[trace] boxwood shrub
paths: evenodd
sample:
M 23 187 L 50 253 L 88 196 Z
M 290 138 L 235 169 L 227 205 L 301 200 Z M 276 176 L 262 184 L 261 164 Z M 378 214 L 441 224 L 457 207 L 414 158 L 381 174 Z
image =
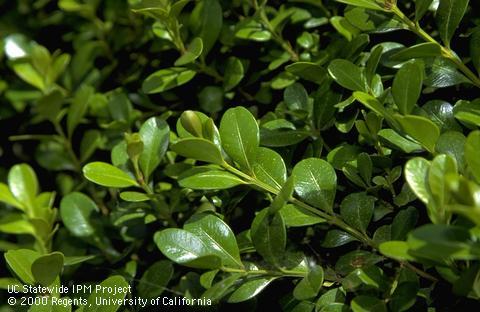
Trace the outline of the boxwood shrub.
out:
M 355 311 L 471 311 L 480 308 L 480 2 L 463 0 L 127 0 L 0 0 L 0 248 L 3 252 L 0 282 L 0 311 L 139 311 L 182 310 Z

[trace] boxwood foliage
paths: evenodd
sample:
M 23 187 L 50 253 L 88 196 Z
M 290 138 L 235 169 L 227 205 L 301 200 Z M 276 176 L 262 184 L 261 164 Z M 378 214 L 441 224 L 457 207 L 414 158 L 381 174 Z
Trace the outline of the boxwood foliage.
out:
M 1 122 L 0 249 L 4 252 L 1 289 L 24 285 L 51 287 L 33 297 L 65 299 L 66 304 L 3 305 L 1 311 L 100 311 L 94 300 L 104 295 L 111 299 L 156 298 L 205 298 L 212 302 L 207 311 L 235 308 L 293 311 L 438 311 L 477 308 L 480 295 L 480 29 L 479 2 L 464 0 L 293 0 L 289 1 L 243 0 L 66 0 L 4 1 L 0 21 L 0 116 Z M 93 292 L 61 293 L 54 286 L 132 286 L 132 292 L 104 294 Z M 140 311 L 142 307 L 113 303 L 101 311 Z M 12 295 L 2 291 L 1 303 Z

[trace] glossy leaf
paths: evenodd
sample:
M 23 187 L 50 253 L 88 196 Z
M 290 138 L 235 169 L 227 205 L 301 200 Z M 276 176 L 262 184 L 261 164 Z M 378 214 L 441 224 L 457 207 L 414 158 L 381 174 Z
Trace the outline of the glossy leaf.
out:
M 34 261 L 40 257 L 39 253 L 35 251 L 26 249 L 20 249 L 16 250 L 10 250 L 4 254 L 5 259 L 7 264 L 24 283 L 32 285 L 35 283 L 35 279 L 31 270 L 31 267 Z
M 382 10 L 384 9 L 377 4 L 377 3 L 367 0 L 336 0 L 336 1 L 350 5 L 361 7 L 374 10 Z
M 244 169 L 250 172 L 253 170 L 252 166 L 256 158 L 257 147 L 259 146 L 259 131 L 257 122 L 251 113 L 246 109 L 242 107 L 236 107 L 226 111 L 221 120 L 220 127 L 219 129 L 223 147 L 228 155 Z
M 198 237 L 189 231 L 171 228 L 155 233 L 154 240 L 157 246 L 164 255 L 171 260 L 179 264 L 195 268 L 214 269 L 221 267 L 221 259 L 213 254 L 211 248 Z
M 342 218 L 350 225 L 364 232 L 365 232 L 371 219 L 373 215 L 374 205 L 377 198 L 364 194 L 366 193 L 355 193 L 349 195 L 345 197 L 340 206 L 340 210 Z
M 19 164 L 21 165 L 16 165 L 11 168 L 8 174 L 8 182 L 9 188 L 14 197 L 22 204 L 27 206 L 31 209 L 37 194 L 39 190 L 38 182 L 36 174 L 30 166 L 26 164 Z
M 469 168 L 471 173 L 477 182 L 480 183 L 480 159 L 478 156 L 480 149 L 480 131 L 473 131 L 467 138 L 465 145 L 465 154 L 464 152 L 466 162 Z
M 167 124 L 164 120 L 153 117 L 145 121 L 139 130 L 139 134 L 143 144 L 143 150 L 140 155 L 139 160 L 139 164 L 145 179 L 148 181 L 149 177 L 155 169 L 160 163 L 167 150 L 169 142 L 169 128 Z
M 144 81 L 142 85 L 142 89 L 145 93 L 150 94 L 163 92 L 176 87 L 184 84 L 191 80 L 196 74 L 196 72 L 182 67 L 170 67 L 172 68 L 162 69 L 157 71 L 148 76 Z
M 346 232 L 334 229 L 327 232 L 327 233 L 322 244 L 322 247 L 329 248 L 333 248 L 344 245 L 350 242 L 358 240 L 356 238 L 347 233 Z
M 161 295 L 165 289 L 173 275 L 174 272 L 173 267 L 171 262 L 167 260 L 160 260 L 151 265 L 143 274 L 138 283 L 137 289 L 139 295 L 143 298 L 155 298 Z
M 436 14 L 436 18 L 440 35 L 444 43 L 448 46 L 450 46 L 450 41 L 459 25 L 466 11 L 469 1 L 470 0 L 440 0 L 438 8 Z
M 232 293 L 228 298 L 228 302 L 235 303 L 245 301 L 250 299 L 254 297 L 260 293 L 264 289 L 275 279 L 273 278 L 255 278 L 247 281 L 243 283 L 236 289 Z
M 84 307 L 83 312 L 115 312 L 122 306 L 123 300 L 127 295 L 127 292 L 120 291 L 109 293 L 106 297 L 102 290 L 105 289 L 120 289 L 128 289 L 128 284 L 122 276 L 118 275 L 113 275 L 115 276 L 111 276 L 100 283 L 98 288 L 95 288 L 95 291 L 91 293 L 88 298 L 87 305 Z M 96 304 L 100 298 L 106 298 L 110 299 L 109 304 L 105 305 Z
M 335 195 L 337 178 L 334 170 L 330 164 L 323 160 L 315 158 L 310 158 L 300 161 L 294 168 L 292 174 L 295 179 L 295 190 L 299 197 L 311 204 L 323 210 L 331 211 Z
M 428 171 L 430 167 L 430 162 L 423 158 L 417 157 L 413 158 L 406 163 L 404 171 L 405 175 L 405 178 L 411 189 L 419 199 L 425 203 L 429 202 L 431 195 L 430 193 L 427 179 Z
M 294 289 L 293 294 L 295 298 L 299 300 L 303 300 L 311 298 L 316 297 L 319 291 L 322 286 L 324 278 L 324 274 L 323 270 L 321 266 L 316 265 L 310 268 L 308 273 L 306 277 L 299 282 Z
M 339 84 L 343 87 L 350 90 L 355 91 L 364 91 L 366 88 L 366 83 L 364 74 L 361 69 L 361 68 L 354 64 L 349 61 L 341 59 L 337 59 L 332 61 L 328 67 L 328 71 L 332 78 Z
M 54 281 L 62 271 L 64 263 L 64 257 L 62 253 L 58 252 L 54 252 L 49 254 L 43 255 L 39 257 L 32 263 L 31 270 L 35 281 L 39 283 L 44 286 L 48 286 L 54 282 Z
M 428 43 L 422 43 L 403 49 L 396 53 L 391 56 L 392 60 L 400 61 L 404 61 L 417 58 L 436 57 L 441 56 L 441 46 L 436 43 L 426 42 Z M 417 0 L 422 1 L 424 0 Z M 432 1 L 428 0 L 426 1 Z
M 417 21 L 421 19 L 425 14 L 428 10 L 433 0 L 415 0 L 415 18 Z
M 279 154 L 272 150 L 267 148 L 261 147 L 257 149 L 255 161 L 253 164 L 253 171 L 257 179 L 271 186 L 276 189 L 280 189 L 286 180 L 286 169 L 285 164 L 282 158 Z
M 286 226 L 293 227 L 301 227 L 321 223 L 326 221 L 322 218 L 317 216 L 296 206 L 291 204 L 287 204 L 280 210 L 280 214 L 281 214 L 284 220 Z
M 435 149 L 435 145 L 440 135 L 440 131 L 438 127 L 432 122 L 424 117 L 411 115 L 401 116 L 396 115 L 395 119 L 398 121 L 404 132 L 420 143 L 424 148 L 433 153 Z
M 212 142 L 202 138 L 187 138 L 178 141 L 170 147 L 173 151 L 180 155 L 185 157 L 216 164 L 223 165 L 223 158 L 221 152 L 217 146 Z
M 203 50 L 203 42 L 201 38 L 197 37 L 192 40 L 184 53 L 175 61 L 174 65 L 177 66 L 182 66 L 191 63 L 201 55 Z
M 93 218 L 98 209 L 95 203 L 87 196 L 78 192 L 73 192 L 62 198 L 60 205 L 60 215 L 64 224 L 73 235 L 79 237 L 89 237 L 95 233 L 95 227 L 93 224 Z
M 417 61 L 407 63 L 402 66 L 395 76 L 392 88 L 392 94 L 400 112 L 405 115 L 411 113 L 419 98 L 422 89 L 423 75 L 423 65 Z
M 227 62 L 224 75 L 224 81 L 223 86 L 225 91 L 229 91 L 239 84 L 239 82 L 243 79 L 244 75 L 244 67 L 242 63 L 238 58 L 234 57 L 230 57 L 227 61 Z
M 83 173 L 86 178 L 91 181 L 100 185 L 110 187 L 114 187 L 121 188 L 133 186 L 138 186 L 138 183 L 130 175 L 118 168 L 111 165 L 107 163 L 101 162 L 93 162 L 88 164 L 83 167 Z
M 187 188 L 206 190 L 225 189 L 247 183 L 236 176 L 226 171 L 219 170 L 206 168 L 193 168 L 185 172 L 179 177 L 179 182 L 180 186 Z
M 285 67 L 285 70 L 301 78 L 318 84 L 322 84 L 325 80 L 327 76 L 327 71 L 322 67 L 314 63 L 308 62 L 295 62 L 297 63 L 290 64 Z
M 278 266 L 285 252 L 286 240 L 286 233 L 284 221 L 281 215 L 277 213 L 271 216 L 267 208 L 258 213 L 253 222 L 251 228 L 251 237 L 256 250 L 265 260 L 274 265 Z
M 192 233 L 202 240 L 212 251 L 213 254 L 222 259 L 222 265 L 233 268 L 242 268 L 243 265 L 240 259 L 239 251 L 235 236 L 229 226 L 218 217 L 208 214 L 197 214 L 190 218 L 184 226 L 184 229 Z

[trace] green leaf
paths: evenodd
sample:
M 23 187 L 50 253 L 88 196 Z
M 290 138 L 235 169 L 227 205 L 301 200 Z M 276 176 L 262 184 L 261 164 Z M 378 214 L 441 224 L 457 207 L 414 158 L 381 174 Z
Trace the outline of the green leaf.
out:
M 147 201 L 151 199 L 147 194 L 139 192 L 126 191 L 121 193 L 120 194 L 120 198 L 126 201 L 134 202 L 138 202 Z
M 97 257 L 94 255 L 88 255 L 86 256 L 76 256 L 64 257 L 64 266 L 70 266 L 82 263 L 93 259 Z
M 409 62 L 402 66 L 395 76 L 392 88 L 392 94 L 396 104 L 402 114 L 406 115 L 411 113 L 419 98 L 422 90 L 422 85 L 424 72 L 422 64 L 417 61 Z
M 304 300 L 316 297 L 322 286 L 324 278 L 323 267 L 316 265 L 310 268 L 308 273 L 306 277 L 301 280 L 295 287 L 293 292 L 293 296 L 298 300 Z
M 444 101 L 438 100 L 429 101 L 421 107 L 426 113 L 429 118 L 440 128 L 441 132 L 450 131 L 462 131 L 462 127 L 460 125 L 455 119 L 453 112 L 454 109 L 450 103 Z
M 223 10 L 218 0 L 206 0 L 198 2 L 190 16 L 191 29 L 196 36 L 201 38 L 203 42 L 203 57 L 205 57 L 212 48 L 221 32 L 223 21 Z
M 111 276 L 102 282 L 98 286 L 100 287 L 94 287 L 94 292 L 92 292 L 88 298 L 87 305 L 84 306 L 83 312 L 115 312 L 122 306 L 123 300 L 128 293 L 129 285 L 122 276 L 117 275 Z M 109 304 L 97 304 L 102 299 L 109 299 Z M 111 292 L 105 293 L 105 289 L 114 289 L 118 292 Z
M 16 199 L 6 184 L 2 183 L 0 183 L 0 201 L 17 208 L 23 211 L 25 209 L 23 205 Z
M 351 303 L 351 307 L 353 311 L 354 312 L 387 312 L 387 308 L 385 302 L 382 300 L 374 297 L 362 295 L 361 295 L 354 298 Z
M 229 292 L 236 282 L 241 278 L 242 274 L 238 273 L 234 273 L 229 276 L 216 283 L 211 287 L 204 292 L 201 296 L 202 298 L 206 298 L 211 299 L 213 303 L 218 301 Z
M 182 67 L 170 67 L 172 68 L 162 69 L 157 71 L 148 76 L 145 80 L 142 85 L 142 89 L 144 93 L 150 94 L 163 92 L 165 91 L 184 84 L 191 80 L 196 74 L 196 72 Z
M 245 22 L 240 24 L 238 30 L 234 33 L 237 38 L 249 40 L 262 42 L 270 40 L 272 36 L 270 31 L 264 27 L 264 25 L 259 22 L 255 20 L 248 20 Z
M 130 175 L 118 168 L 111 165 L 107 163 L 101 162 L 93 162 L 88 164 L 83 167 L 83 173 L 86 178 L 91 181 L 97 184 L 108 187 L 122 188 L 126 187 L 135 186 L 139 186 L 136 180 L 133 179 Z
M 253 164 L 253 171 L 257 179 L 269 185 L 276 189 L 280 189 L 286 180 L 286 169 L 285 164 L 282 158 L 279 154 L 272 150 L 267 148 L 259 147 L 256 152 L 256 158 Z
M 446 154 L 454 158 L 459 168 L 463 170 L 465 164 L 464 155 L 464 147 L 466 142 L 466 138 L 461 132 L 455 131 L 448 131 L 443 133 L 442 133 L 438 140 L 436 144 L 435 150 L 440 154 Z
M 455 66 L 451 62 L 446 59 L 442 57 L 437 57 L 431 62 L 426 66 L 426 76 L 424 80 L 424 85 L 429 87 L 438 88 L 443 88 L 458 85 L 463 83 L 466 84 L 470 84 L 472 83 L 469 79 L 459 72 Z
M 407 241 L 409 248 L 409 253 L 416 257 L 433 261 L 436 263 L 445 263 L 452 260 L 468 260 L 478 258 L 472 252 L 473 247 L 468 229 L 458 226 L 439 224 L 427 224 L 416 229 L 409 234 Z
M 379 251 L 384 255 L 390 258 L 400 261 L 411 261 L 415 259 L 408 253 L 408 248 L 409 248 L 407 243 L 403 241 L 392 241 L 394 240 L 386 242 L 380 244 L 379 247 Z
M 95 203 L 87 196 L 78 192 L 73 192 L 62 198 L 60 205 L 60 215 L 65 226 L 74 236 L 81 237 L 89 237 L 95 233 L 95 228 L 92 222 L 93 218 L 98 210 L 98 208 Z
M 64 263 L 64 255 L 60 252 L 54 252 L 49 254 L 43 255 L 37 258 L 32 264 L 31 268 L 32 274 L 36 282 L 44 286 L 48 286 L 52 284 L 62 271 Z
M 184 229 L 194 234 L 203 241 L 204 244 L 211 250 L 211 254 L 218 256 L 222 261 L 222 265 L 233 268 L 243 268 L 243 265 L 241 261 L 238 246 L 234 234 L 228 225 L 218 217 L 210 214 L 195 214 L 184 224 Z
M 17 201 L 26 206 L 31 210 L 33 210 L 34 202 L 37 194 L 39 190 L 38 182 L 36 174 L 30 166 L 26 164 L 18 164 L 11 168 L 8 174 L 8 183 L 10 191 Z
M 433 223 L 442 223 L 447 222 L 448 216 L 445 212 L 445 203 L 449 201 L 449 196 L 446 176 L 457 173 L 457 165 L 454 159 L 447 155 L 443 154 L 435 157 L 431 164 L 428 174 L 428 180 L 430 193 L 433 200 L 427 207 L 429 216 Z
M 292 172 L 295 179 L 295 190 L 299 197 L 308 203 L 323 210 L 332 211 L 333 203 L 335 196 L 337 180 L 335 172 L 331 165 L 326 161 L 316 158 L 308 158 L 310 159 L 305 159 L 296 164 Z
M 403 49 L 396 53 L 391 56 L 391 59 L 397 61 L 406 61 L 412 59 L 419 58 L 436 57 L 441 56 L 441 46 L 436 43 L 426 42 L 428 43 L 422 43 Z
M 224 95 L 224 91 L 221 87 L 213 86 L 207 86 L 202 89 L 198 96 L 200 108 L 204 111 L 210 113 L 221 111 L 223 107 Z
M 383 8 L 378 5 L 375 1 L 367 0 L 336 0 L 336 1 L 350 5 L 356 6 L 369 9 L 376 10 L 383 10 Z
M 368 108 L 374 112 L 390 121 L 392 118 L 383 105 L 374 97 L 369 94 L 364 92 L 357 91 L 353 93 L 354 98 Z
M 259 145 L 259 130 L 257 122 L 251 113 L 243 107 L 239 106 L 240 107 L 231 108 L 226 111 L 222 117 L 219 129 L 223 147 L 232 160 L 239 164 L 242 169 L 252 173 L 253 170 L 252 166 L 256 159 L 257 149 Z
M 399 123 L 403 131 L 417 141 L 427 150 L 432 153 L 434 153 L 436 143 L 440 135 L 440 130 L 433 122 L 428 119 L 424 117 L 412 115 L 401 116 L 399 115 L 395 115 L 395 118 Z
M 232 303 L 236 303 L 245 301 L 250 299 L 256 296 L 272 282 L 276 278 L 272 278 L 258 277 L 260 278 L 255 278 L 245 281 L 228 296 L 228 302 Z
M 377 198 L 370 196 L 365 193 L 353 193 L 345 197 L 340 206 L 340 211 L 341 215 L 345 222 L 359 230 L 365 232 L 371 219 L 373 215 L 374 205 Z
M 355 91 L 366 91 L 366 80 L 363 72 L 361 68 L 349 61 L 341 59 L 334 59 L 328 67 L 328 71 L 332 78 L 339 84 L 343 87 L 350 90 Z
M 426 204 L 429 202 L 431 195 L 429 189 L 427 177 L 428 177 L 428 172 L 430 168 L 430 161 L 420 157 L 416 157 L 411 159 L 406 163 L 404 171 L 405 179 L 412 190 L 418 198 Z
M 280 213 L 270 214 L 268 209 L 264 209 L 257 214 L 252 223 L 251 232 L 252 241 L 256 250 L 265 260 L 274 265 L 278 266 L 284 256 L 286 244 L 286 230 L 284 221 Z
M 285 70 L 301 78 L 315 83 L 320 85 L 324 82 L 327 77 L 327 71 L 321 66 L 317 64 L 309 62 L 295 62 L 297 63 L 290 64 L 285 67 Z
M 296 206 L 291 204 L 287 204 L 280 210 L 280 214 L 281 214 L 284 220 L 286 226 L 293 227 L 301 227 L 321 223 L 325 222 L 324 218 L 319 217 L 312 213 L 305 211 L 300 208 Z
M 240 59 L 233 57 L 229 57 L 226 64 L 224 76 L 223 87 L 226 92 L 234 88 L 243 79 L 244 75 L 244 67 Z
M 391 240 L 402 240 L 406 239 L 408 233 L 413 230 L 417 222 L 418 216 L 419 215 L 417 209 L 413 207 L 408 207 L 408 208 L 400 211 L 395 217 L 392 223 L 391 228 Z
M 270 213 L 275 213 L 282 209 L 291 199 L 294 191 L 294 181 L 293 177 L 290 177 L 283 185 L 277 195 L 276 195 L 268 209 L 269 209 Z
M 96 149 L 102 146 L 103 143 L 102 138 L 102 134 L 97 130 L 87 130 L 84 134 L 84 135 L 80 144 L 80 161 L 83 162 L 85 161 L 92 156 Z
M 179 229 L 169 228 L 155 233 L 154 240 L 157 246 L 164 255 L 171 260 L 179 264 L 195 268 L 208 269 L 218 269 L 221 265 L 221 259 L 211 253 L 211 249 L 198 237 L 189 231 Z
M 206 190 L 212 190 L 225 189 L 240 185 L 246 183 L 238 177 L 226 171 L 201 167 L 193 168 L 183 173 L 179 177 L 179 182 L 180 186 L 187 188 Z
M 15 213 L 11 212 L 0 218 L 0 232 L 11 234 L 30 234 L 34 236 L 37 235 L 36 230 L 32 223 L 26 218 L 25 214 L 19 213 Z
M 183 54 L 175 61 L 174 65 L 177 66 L 182 66 L 191 63 L 201 55 L 203 50 L 203 42 L 201 38 L 197 37 L 191 41 L 191 42 Z
M 137 290 L 140 297 L 149 299 L 151 298 L 155 298 L 161 295 L 166 288 L 169 282 L 173 275 L 174 271 L 173 266 L 171 262 L 167 260 L 160 260 L 151 265 L 143 274 L 138 283 Z
M 476 27 L 473 31 L 470 41 L 470 56 L 472 60 L 472 62 L 478 72 L 480 73 L 480 27 Z
M 69 137 L 71 137 L 76 127 L 81 121 L 87 111 L 90 98 L 93 96 L 94 90 L 93 88 L 87 85 L 83 85 L 76 93 L 70 106 L 69 107 L 67 115 L 67 129 Z
M 356 238 L 345 232 L 340 230 L 334 229 L 329 231 L 328 231 L 323 242 L 321 246 L 327 248 L 333 248 L 344 245 L 350 242 L 358 240 Z
M 406 153 L 411 153 L 421 151 L 423 150 L 422 146 L 412 141 L 405 138 L 400 135 L 395 131 L 391 129 L 383 129 L 378 132 L 378 136 L 381 142 L 388 146 L 402 151 Z
M 478 156 L 478 151 L 480 151 L 480 131 L 477 130 L 470 133 L 465 144 L 465 159 L 470 170 L 470 172 L 478 183 L 480 183 L 480 159 Z
M 139 158 L 139 165 L 146 181 L 147 181 L 154 170 L 160 163 L 165 154 L 168 147 L 170 131 L 167 123 L 163 120 L 158 118 L 152 117 L 145 121 L 141 127 L 140 126 L 139 134 L 143 143 L 143 150 Z
M 389 306 L 392 311 L 406 311 L 410 309 L 417 301 L 417 294 L 419 289 L 416 283 L 412 282 L 404 282 L 396 287 L 395 291 L 393 292 L 391 300 L 389 302 Z
M 468 6 L 469 0 L 440 0 L 440 2 L 436 14 L 436 19 L 441 39 L 445 43 L 447 47 L 450 47 L 450 41 L 459 25 L 466 11 Z
M 212 163 L 220 165 L 224 162 L 221 152 L 217 146 L 212 142 L 202 138 L 187 138 L 178 141 L 169 148 L 173 151 L 182 156 L 189 158 L 195 159 L 201 161 Z
M 470 133 L 465 143 L 465 147 L 464 151 L 465 159 L 471 174 L 472 174 L 476 181 L 480 184 L 480 157 L 477 156 L 480 150 L 480 131 L 477 130 Z
M 286 88 L 284 91 L 284 101 L 288 108 L 293 111 L 300 110 L 304 111 L 308 111 L 308 94 L 304 87 L 299 83 L 294 83 Z
M 418 21 L 423 17 L 428 10 L 433 0 L 415 0 L 415 20 Z
M 469 101 L 460 100 L 454 105 L 453 111 L 455 118 L 469 125 L 473 125 L 480 126 L 480 106 L 478 105 L 479 101 L 467 102 Z
M 373 79 L 376 73 L 379 62 L 383 52 L 383 48 L 381 45 L 377 45 L 371 52 L 366 66 L 365 73 L 368 85 L 371 85 Z
M 8 265 L 13 271 L 25 284 L 35 285 L 35 279 L 32 273 L 31 268 L 33 263 L 36 259 L 40 257 L 39 253 L 35 251 L 26 249 L 19 249 L 15 250 L 11 250 L 7 251 L 4 255 L 6 261 Z

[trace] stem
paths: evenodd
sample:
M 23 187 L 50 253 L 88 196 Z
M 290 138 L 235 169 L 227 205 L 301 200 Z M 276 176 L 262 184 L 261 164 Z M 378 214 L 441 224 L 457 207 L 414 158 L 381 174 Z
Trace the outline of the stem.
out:
M 225 272 L 234 273 L 240 273 L 250 275 L 259 275 L 280 276 L 286 276 L 301 277 L 305 277 L 305 272 L 289 270 L 286 270 L 282 269 L 281 271 L 261 270 L 249 270 L 232 268 L 226 267 L 222 267 L 221 270 Z
M 402 22 L 406 24 L 411 31 L 415 33 L 424 40 L 431 43 L 437 44 L 441 49 L 442 55 L 446 58 L 453 62 L 458 69 L 469 78 L 472 83 L 476 86 L 480 88 L 480 78 L 475 75 L 462 61 L 457 55 L 450 47 L 441 45 L 440 43 L 422 29 L 418 22 L 414 22 L 411 20 L 395 5 L 391 10 L 392 13 L 399 18 Z
M 259 7 L 257 0 L 253 0 L 253 8 L 257 11 L 262 22 L 271 34 L 274 40 L 290 55 L 291 59 L 295 62 L 299 61 L 299 57 L 297 53 L 293 49 L 289 41 L 285 40 L 280 33 L 275 30 L 271 24 L 265 12 L 263 5 Z

